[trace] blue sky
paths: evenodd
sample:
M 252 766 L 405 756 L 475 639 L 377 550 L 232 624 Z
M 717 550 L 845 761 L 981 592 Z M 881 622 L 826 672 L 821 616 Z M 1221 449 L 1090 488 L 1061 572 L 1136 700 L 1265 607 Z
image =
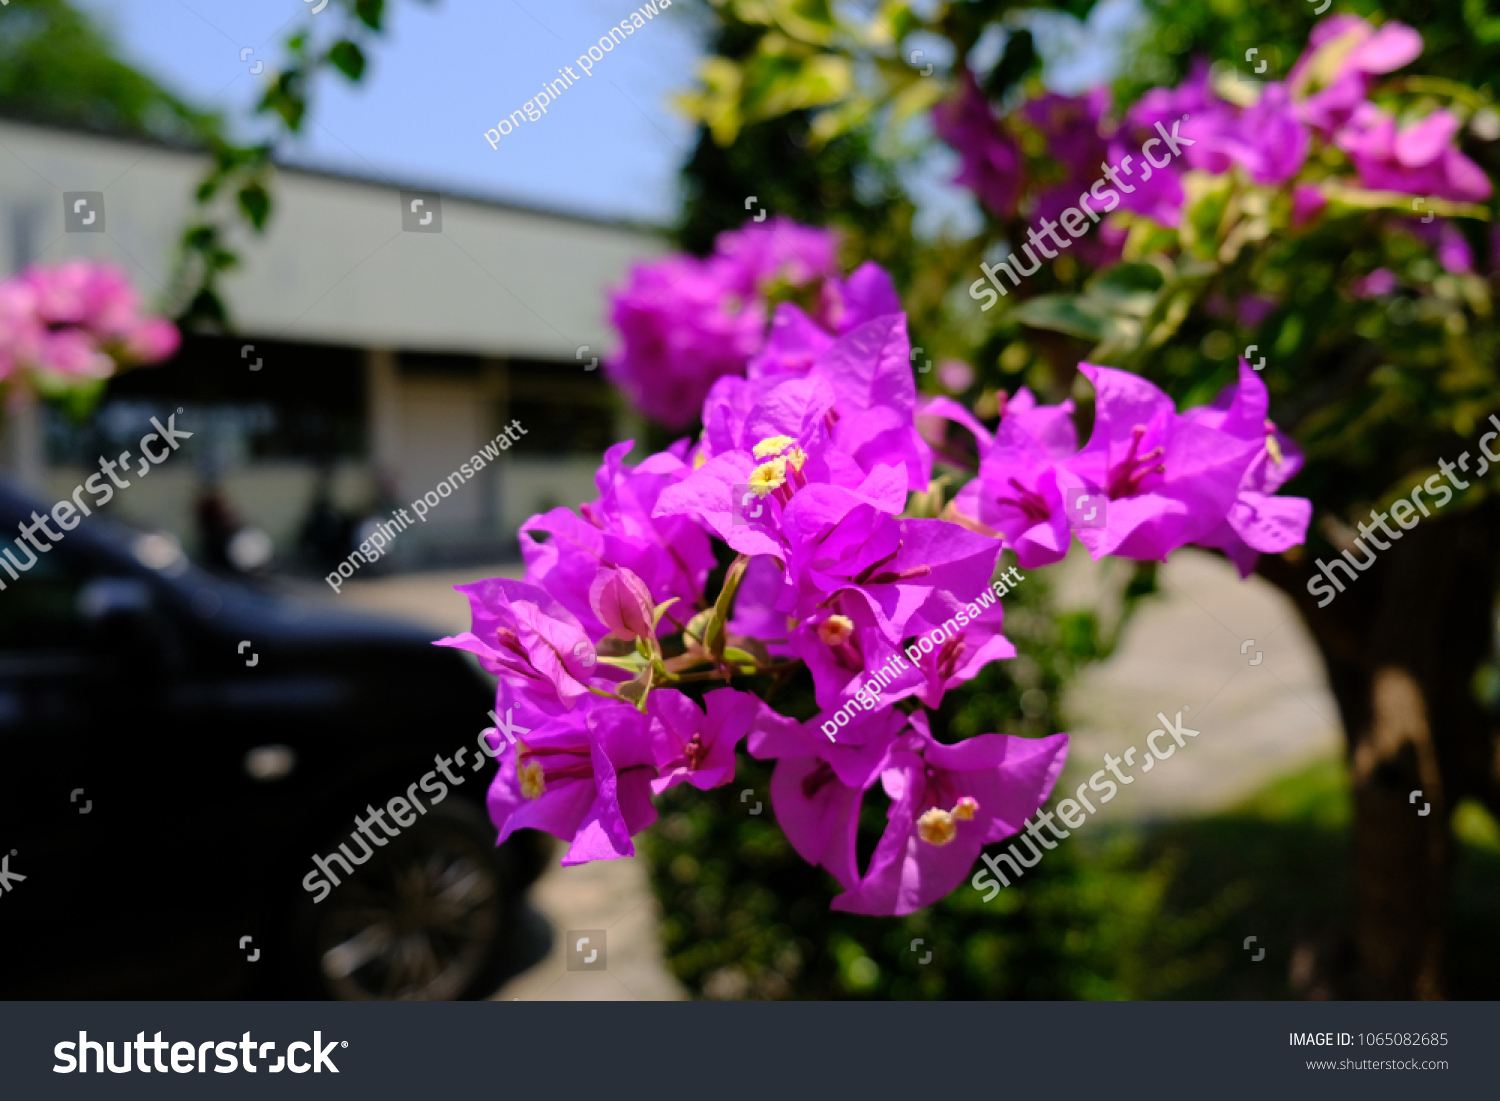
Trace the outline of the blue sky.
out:
M 667 107 L 670 93 L 690 85 L 698 52 L 685 4 L 676 4 L 616 48 L 542 117 L 491 147 L 482 133 L 518 107 L 631 10 L 620 0 L 399 0 L 387 0 L 387 34 L 368 52 L 366 78 L 356 87 L 336 75 L 320 81 L 304 139 L 286 149 L 287 159 L 322 168 L 406 184 L 608 216 L 668 223 L 676 211 L 678 166 L 691 150 L 693 127 Z M 227 117 L 244 120 L 264 79 L 249 72 L 258 59 L 275 60 L 288 33 L 301 23 L 332 29 L 332 8 L 309 18 L 310 4 L 288 0 L 74 0 L 111 31 L 126 59 L 191 101 L 220 109 Z
M 691 151 L 694 127 L 667 105 L 671 93 L 691 86 L 699 55 L 690 4 L 676 3 L 618 46 L 534 121 L 519 128 L 492 149 L 483 133 L 531 97 L 575 60 L 632 9 L 618 0 L 387 0 L 387 31 L 368 53 L 365 79 L 356 87 L 334 74 L 319 81 L 303 139 L 282 149 L 285 160 L 405 185 L 666 225 L 676 219 L 679 167 Z M 182 95 L 243 125 L 266 77 L 251 72 L 257 61 L 274 62 L 287 35 L 301 24 L 330 35 L 335 24 L 331 8 L 310 17 L 311 0 L 73 0 L 109 29 L 127 59 Z M 1059 91 L 1076 92 L 1114 72 L 1128 28 L 1139 15 L 1138 0 L 1101 0 L 1085 24 L 1057 11 L 1012 17 L 1036 30 L 1047 82 Z M 937 146 L 928 163 L 906 177 L 922 208 L 917 231 L 973 232 L 980 222 L 972 197 L 949 186 L 957 157 Z M 998 56 L 1004 33 L 998 26 L 988 47 Z

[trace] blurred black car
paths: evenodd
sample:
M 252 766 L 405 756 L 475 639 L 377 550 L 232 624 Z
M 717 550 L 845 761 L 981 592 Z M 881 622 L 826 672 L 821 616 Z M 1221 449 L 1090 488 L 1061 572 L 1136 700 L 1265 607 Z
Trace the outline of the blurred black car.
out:
M 475 741 L 494 704 L 493 686 L 463 652 L 431 646 L 434 635 L 419 628 L 247 588 L 192 567 L 168 536 L 136 533 L 95 514 L 68 533 L 17 580 L 0 571 L 0 897 L 0 998 L 482 997 L 546 952 L 548 932 L 521 898 L 547 857 L 530 830 L 497 848 L 483 798 L 496 767 Z M 460 779 L 437 804 L 430 779 L 416 821 L 381 844 L 330 893 L 306 887 L 316 857 L 338 852 L 368 812 L 406 793 L 462 745 L 469 752 L 447 768 Z M 0 485 L 0 546 L 16 547 L 4 537 L 45 506 Z

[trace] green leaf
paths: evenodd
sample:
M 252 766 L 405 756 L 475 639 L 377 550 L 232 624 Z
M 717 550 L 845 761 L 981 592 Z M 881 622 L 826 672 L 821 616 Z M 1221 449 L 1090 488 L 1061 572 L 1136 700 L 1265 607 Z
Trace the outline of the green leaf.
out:
M 373 31 L 381 31 L 384 6 L 384 0 L 356 0 L 355 10 L 358 18 Z
M 177 320 L 180 327 L 196 329 L 208 328 L 213 329 L 223 329 L 227 327 L 228 321 L 227 311 L 222 301 L 216 293 L 207 286 L 197 292 Z
M 1147 263 L 1120 263 L 1092 277 L 1085 286 L 1090 293 L 1100 292 L 1114 296 L 1129 296 L 1139 294 L 1153 294 L 1160 289 L 1164 281 L 1162 273 L 1155 265 Z
M 747 666 L 753 671 L 758 665 L 755 656 L 744 650 L 734 647 L 726 647 L 722 655 L 725 662 L 734 665 Z
M 333 45 L 328 51 L 327 59 L 348 77 L 352 82 L 358 82 L 362 77 L 366 64 L 365 57 L 357 44 L 347 39 L 343 39 Z
M 595 660 L 599 663 L 608 665 L 635 673 L 648 667 L 652 664 L 651 659 L 636 652 L 619 657 L 597 655 Z
M 205 224 L 191 226 L 184 232 L 183 241 L 183 246 L 188 249 L 202 251 L 214 246 L 217 241 L 218 231 L 216 226 Z
M 1030 30 L 1022 29 L 1012 34 L 1007 41 L 1003 55 L 984 82 L 984 91 L 992 98 L 999 98 L 1024 79 L 1039 66 L 1040 62 Z
M 1105 328 L 1102 319 L 1085 310 L 1079 299 L 1073 296 L 1055 295 L 1043 295 L 1026 301 L 1014 311 L 1013 316 L 1024 324 L 1036 328 L 1060 332 L 1092 341 L 1099 341 L 1105 336 Z
M 670 606 L 680 599 L 677 597 L 673 597 L 654 607 L 652 623 L 653 629 L 659 624 L 662 617 Z
M 269 193 L 261 183 L 252 181 L 238 192 L 239 207 L 256 231 L 263 231 L 271 208 L 271 199 Z
M 281 116 L 290 131 L 298 132 L 307 107 L 304 86 L 305 73 L 302 69 L 294 67 L 282 72 L 273 86 L 267 90 L 257 108 L 258 112 L 272 111 Z

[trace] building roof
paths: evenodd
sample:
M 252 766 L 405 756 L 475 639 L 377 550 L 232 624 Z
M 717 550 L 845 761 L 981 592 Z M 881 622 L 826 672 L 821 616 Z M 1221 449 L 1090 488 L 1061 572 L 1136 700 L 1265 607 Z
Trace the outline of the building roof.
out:
M 265 235 L 255 236 L 232 217 L 224 220 L 239 227 L 231 239 L 243 263 L 223 278 L 224 296 L 237 329 L 247 336 L 408 350 L 571 359 L 585 346 L 585 361 L 611 345 L 605 321 L 608 289 L 623 282 L 631 263 L 659 256 L 667 247 L 663 233 L 654 227 L 445 192 L 430 226 L 403 228 L 403 185 L 281 164 L 273 190 L 275 207 Z M 193 191 L 203 171 L 205 154 L 152 142 L 0 118 L 0 233 L 12 270 L 27 260 L 49 263 L 76 256 L 111 260 L 125 269 L 148 301 L 166 294 L 180 234 L 194 212 Z M 66 232 L 63 194 L 92 191 L 103 195 L 103 232 Z M 417 211 L 424 216 L 434 207 L 429 197 Z

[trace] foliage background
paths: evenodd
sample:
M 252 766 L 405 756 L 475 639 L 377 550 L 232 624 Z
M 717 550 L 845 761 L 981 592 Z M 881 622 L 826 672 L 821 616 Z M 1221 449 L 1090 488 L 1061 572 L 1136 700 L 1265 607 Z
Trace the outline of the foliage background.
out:
M 1146 329 L 1178 293 L 1186 307 L 1152 344 L 1108 341 L 1121 293 L 1064 254 L 979 325 L 963 293 L 989 243 L 1004 232 L 991 216 L 974 239 L 912 238 L 915 207 L 904 185 L 927 139 L 901 117 L 921 115 L 936 98 L 890 48 L 916 21 L 902 3 L 845 12 L 835 5 L 704 0 L 699 11 L 714 29 L 699 86 L 683 102 L 704 121 L 687 165 L 680 245 L 704 254 L 716 233 L 744 223 L 744 196 L 754 193 L 771 212 L 844 230 L 849 263 L 872 257 L 896 275 L 915 345 L 972 363 L 978 380 L 963 398 L 991 417 L 996 393 L 1026 384 L 1046 400 L 1080 399 L 1080 440 L 1090 431 L 1089 392 L 1074 389 L 1075 364 L 1083 357 L 1144 372 L 1184 405 L 1202 404 L 1232 378 L 1237 350 L 1255 342 L 1267 355 L 1273 419 L 1299 437 L 1308 466 L 1283 492 L 1312 497 L 1325 522 L 1310 532 L 1307 553 L 1333 555 L 1327 518 L 1358 515 L 1467 448 L 1484 413 L 1500 406 L 1491 278 L 1444 276 L 1394 212 L 1333 220 L 1315 233 L 1268 239 L 1223 261 L 1207 236 L 1212 273 L 1144 284 L 1159 297 Z M 1354 798 L 1346 770 L 1332 761 L 1277 783 L 1228 813 L 1148 827 L 1095 827 L 1061 845 L 987 907 L 967 885 L 931 908 L 898 920 L 852 917 L 827 910 L 837 885 L 794 855 L 777 828 L 735 800 L 744 786 L 766 792 L 768 771 L 744 756 L 734 793 L 719 800 L 675 788 L 645 843 L 664 910 L 670 966 L 695 994 L 711 997 L 1096 998 L 1341 996 L 1349 991 Z M 1124 595 L 1122 618 L 1106 632 L 1093 616 L 1057 617 L 1043 570 L 1007 600 L 1007 631 L 1026 660 L 993 665 L 970 689 L 950 695 L 933 729 L 941 740 L 988 730 L 1035 735 L 1068 729 L 1058 693 L 1082 664 L 1107 656 L 1130 609 L 1154 589 L 1150 569 L 1140 569 Z M 1148 87 L 1178 84 L 1195 55 L 1237 65 L 1252 46 L 1269 64 L 1265 79 L 1285 78 L 1317 18 L 1308 5 L 1264 5 L 1235 0 L 1144 0 L 1150 23 L 1114 83 L 1115 104 L 1129 104 Z M 1500 840 L 1492 818 L 1460 788 L 1452 792 L 1454 852 L 1449 934 L 1453 997 L 1488 997 L 1500 988 L 1500 957 L 1485 931 L 1500 907 Z M 1490 103 L 1500 55 L 1500 21 L 1478 1 L 1395 0 L 1341 4 L 1340 9 L 1417 26 L 1426 45 L 1416 69 L 1456 83 L 1437 88 L 1472 111 Z M 1029 32 L 1018 30 L 984 83 L 993 98 L 1038 93 L 1041 61 Z M 964 57 L 984 29 L 1024 7 L 1004 0 L 919 6 L 941 11 L 941 30 Z M 1229 300 L 1268 291 L 1280 304 L 1253 326 L 1228 323 L 1203 305 L 1214 292 Z M 1407 288 L 1388 302 L 1352 301 L 1337 288 L 1380 266 L 1400 273 Z M 1492 643 L 1485 640 L 1473 694 L 1492 720 L 1500 690 Z M 1487 223 L 1456 218 L 1482 274 L 1496 267 Z M 869 854 L 885 822 L 878 786 L 861 816 L 861 856 Z M 1492 485 L 1479 484 L 1448 511 L 1490 522 Z M 1256 966 L 1239 947 L 1253 933 L 1292 968 Z M 1500 143 L 1463 144 L 1492 178 L 1500 177 Z M 848 32 L 863 16 L 887 32 L 861 40 Z M 1084 19 L 1092 1 L 1050 5 Z M 1488 604 L 1488 577 L 1469 596 Z M 1408 106 L 1433 89 L 1410 87 Z M 1205 207 L 1205 225 L 1226 208 Z

